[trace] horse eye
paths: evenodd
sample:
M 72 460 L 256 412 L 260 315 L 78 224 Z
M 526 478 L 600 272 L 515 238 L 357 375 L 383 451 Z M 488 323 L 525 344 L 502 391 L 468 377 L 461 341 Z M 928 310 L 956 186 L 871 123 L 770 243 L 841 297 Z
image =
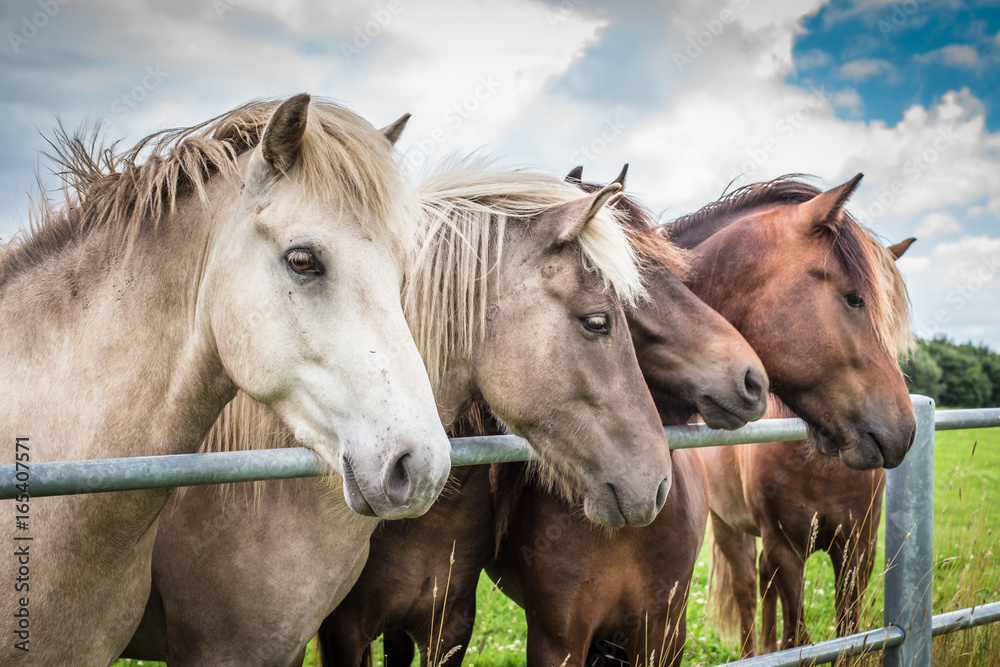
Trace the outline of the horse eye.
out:
M 605 315 L 592 315 L 581 318 L 581 321 L 584 327 L 590 332 L 598 334 L 605 334 L 609 333 L 609 318 Z
M 855 292 L 851 292 L 846 296 L 847 304 L 853 308 L 859 308 L 864 305 L 864 300 L 859 293 Z
M 311 252 L 301 249 L 296 249 L 288 252 L 285 257 L 288 266 L 295 272 L 301 274 L 313 275 L 322 273 L 321 269 L 315 257 Z

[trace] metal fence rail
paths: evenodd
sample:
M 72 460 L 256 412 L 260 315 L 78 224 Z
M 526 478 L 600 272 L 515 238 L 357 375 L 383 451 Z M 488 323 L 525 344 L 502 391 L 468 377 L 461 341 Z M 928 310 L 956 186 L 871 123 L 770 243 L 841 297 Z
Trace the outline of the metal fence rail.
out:
M 885 577 L 885 627 L 800 648 L 795 648 L 740 662 L 747 666 L 821 664 L 841 657 L 886 649 L 884 664 L 888 667 L 930 667 L 931 636 L 1000 621 L 1000 602 L 932 617 L 934 430 L 1000 427 L 1000 408 L 936 411 L 930 398 L 914 395 L 912 399 L 917 419 L 917 432 L 913 446 L 900 467 L 887 471 L 886 494 L 885 551 L 889 560 Z M 31 497 L 157 488 L 325 475 L 329 470 L 321 458 L 306 448 L 37 463 L 32 463 L 27 475 Z M 702 424 L 665 427 L 672 449 L 805 439 L 808 431 L 804 422 L 798 419 L 774 419 L 755 422 L 733 431 L 716 431 Z M 452 465 L 465 465 L 530 460 L 538 457 L 525 440 L 512 435 L 452 439 Z M 0 500 L 13 498 L 19 492 L 15 485 L 24 482 L 25 470 L 4 464 L 0 468 Z
M 747 659 L 727 664 L 742 667 L 779 667 L 785 665 L 814 665 L 827 663 L 838 659 L 900 646 L 906 637 L 906 633 L 895 624 L 846 637 L 841 637 L 806 646 Z M 938 636 L 1000 621 L 1000 601 L 980 606 L 941 614 L 933 617 L 932 636 Z
M 35 497 L 185 486 L 317 476 L 327 474 L 327 465 L 309 449 L 295 448 L 250 451 L 171 455 L 34 463 L 30 466 L 30 495 Z M 790 418 L 757 421 L 732 431 L 713 430 L 702 424 L 664 427 L 671 447 L 675 449 L 719 445 L 797 440 L 807 437 L 807 427 L 801 419 Z M 452 464 L 458 466 L 533 460 L 537 455 L 526 440 L 513 435 L 452 438 Z M 16 469 L 14 465 L 1 465 L 0 470 L 0 500 L 15 498 Z

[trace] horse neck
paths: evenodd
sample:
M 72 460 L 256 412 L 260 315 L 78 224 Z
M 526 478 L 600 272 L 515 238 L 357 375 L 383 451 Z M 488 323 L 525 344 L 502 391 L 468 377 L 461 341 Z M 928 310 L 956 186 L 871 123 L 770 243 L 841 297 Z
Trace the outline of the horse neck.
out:
M 195 314 L 201 275 L 212 236 L 199 203 L 179 203 L 177 213 L 161 220 L 155 230 L 140 230 L 125 261 L 110 260 L 101 239 L 94 237 L 72 244 L 7 283 L 0 301 L 0 320 L 5 323 L 0 355 L 8 372 L 0 376 L 0 394 L 19 398 L 6 406 L 0 423 L 44 424 L 54 446 L 51 458 L 72 459 L 196 451 L 201 438 L 232 393 L 214 350 L 197 325 Z M 16 391 L 20 377 L 32 379 L 32 391 Z

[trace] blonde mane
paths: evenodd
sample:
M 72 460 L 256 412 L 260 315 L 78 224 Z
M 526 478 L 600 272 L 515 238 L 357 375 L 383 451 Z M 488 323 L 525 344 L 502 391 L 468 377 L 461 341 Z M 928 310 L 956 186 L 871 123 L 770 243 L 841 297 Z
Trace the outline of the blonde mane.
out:
M 556 177 L 533 172 L 498 169 L 479 157 L 447 161 L 420 183 L 421 218 L 416 255 L 404 285 L 404 311 L 434 387 L 440 381 L 447 358 L 454 353 L 469 349 L 485 334 L 487 297 L 491 277 L 502 256 L 505 232 L 507 224 L 531 224 L 531 219 L 546 210 L 587 196 L 579 188 Z M 602 275 L 606 288 L 612 288 L 625 305 L 635 305 L 645 294 L 628 232 L 619 219 L 621 214 L 605 206 L 577 239 L 585 267 Z
M 238 187 L 241 179 L 237 163 L 239 156 L 259 145 L 266 123 L 280 101 L 255 101 L 192 127 L 165 130 L 148 135 L 128 150 L 117 152 L 117 144 L 103 148 L 98 131 L 84 129 L 72 136 L 60 127 L 51 143 L 54 153 L 48 156 L 63 181 L 64 200 L 60 207 L 43 195 L 26 229 L 0 250 L 0 285 L 13 276 L 40 263 L 73 244 L 100 235 L 106 252 L 125 257 L 139 234 L 154 229 L 177 208 L 178 200 L 193 195 L 205 206 L 209 205 L 206 188 L 209 179 L 219 175 Z M 313 99 L 309 109 L 308 122 L 297 161 L 286 174 L 310 195 L 340 210 L 347 210 L 372 223 L 375 233 L 384 233 L 394 246 L 409 249 L 415 229 L 408 209 L 407 186 L 387 138 L 354 113 L 330 101 Z

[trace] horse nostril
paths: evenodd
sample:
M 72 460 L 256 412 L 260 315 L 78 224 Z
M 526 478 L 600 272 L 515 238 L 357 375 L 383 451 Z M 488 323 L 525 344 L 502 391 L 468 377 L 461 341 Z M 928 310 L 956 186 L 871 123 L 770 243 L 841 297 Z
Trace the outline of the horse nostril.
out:
M 410 458 L 410 453 L 406 452 L 397 458 L 395 462 L 390 465 L 384 480 L 384 490 L 389 500 L 397 504 L 403 504 L 409 499 L 412 489 L 412 477 L 409 470 Z
M 744 390 L 746 398 L 754 402 L 759 401 L 764 394 L 764 379 L 757 369 L 751 367 L 746 372 L 744 378 Z
M 665 505 L 671 485 L 671 480 L 668 478 L 662 480 L 658 488 L 655 503 L 655 509 L 656 513 L 659 513 Z

